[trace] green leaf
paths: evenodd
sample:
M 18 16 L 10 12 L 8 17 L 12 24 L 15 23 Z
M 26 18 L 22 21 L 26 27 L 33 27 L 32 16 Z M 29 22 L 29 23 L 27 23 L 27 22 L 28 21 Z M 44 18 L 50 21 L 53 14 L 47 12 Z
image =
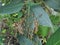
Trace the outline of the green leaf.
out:
M 3 29 L 2 32 L 4 35 L 6 33 L 6 29 Z
M 0 45 L 4 45 L 3 41 L 4 37 L 0 35 Z
M 45 26 L 52 27 L 52 24 L 50 19 L 48 15 L 43 9 L 41 6 L 34 6 L 30 9 L 33 11 L 35 19 L 36 17 L 37 19 L 39 24 Z
M 24 36 L 20 35 L 18 36 L 19 44 L 22 45 L 33 45 L 33 42 L 29 39 Z
M 50 15 L 51 20 L 54 25 L 58 25 L 60 21 L 60 16 L 58 16 Z
M 0 12 L 1 16 L 2 14 L 6 15 L 4 14 L 10 14 L 15 13 L 21 10 L 23 6 L 22 2 L 23 3 L 21 0 L 13 0 L 12 2 L 6 5 L 0 7 Z
M 60 0 L 45 0 L 46 4 L 50 7 L 58 11 L 60 11 Z
M 60 32 L 60 27 L 48 40 L 46 45 L 60 45 L 60 34 L 59 36 Z
M 38 29 L 37 35 L 38 34 L 39 35 L 43 35 L 41 36 L 46 37 L 48 33 L 49 29 L 49 27 L 43 26 L 39 26 Z

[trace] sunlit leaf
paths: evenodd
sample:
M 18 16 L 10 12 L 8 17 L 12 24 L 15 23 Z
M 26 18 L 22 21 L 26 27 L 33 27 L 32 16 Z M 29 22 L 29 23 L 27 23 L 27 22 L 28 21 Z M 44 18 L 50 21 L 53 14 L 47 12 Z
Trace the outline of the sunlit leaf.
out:
M 49 27 L 43 26 L 39 26 L 38 29 L 37 35 L 38 34 L 39 35 L 43 35 L 41 36 L 46 37 L 49 31 Z

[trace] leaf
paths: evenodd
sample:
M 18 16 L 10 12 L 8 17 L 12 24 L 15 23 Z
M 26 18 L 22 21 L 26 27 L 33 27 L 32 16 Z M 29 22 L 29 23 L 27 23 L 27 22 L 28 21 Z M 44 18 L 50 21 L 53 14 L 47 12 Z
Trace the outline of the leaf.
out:
M 3 40 L 4 37 L 0 35 L 0 44 L 2 45 L 3 44 L 4 45 Z
M 38 29 L 37 35 L 38 34 L 39 35 L 43 35 L 41 36 L 46 37 L 49 31 L 49 27 L 43 26 L 39 26 Z
M 20 45 L 33 45 L 33 42 L 29 39 L 24 36 L 20 35 L 19 34 L 18 38 Z
M 50 7 L 56 10 L 56 11 L 60 11 L 60 0 L 45 0 L 45 3 Z
M 60 45 L 60 34 L 59 36 L 60 32 L 60 27 L 48 40 L 46 45 Z
M 2 32 L 4 35 L 6 33 L 6 29 L 3 29 Z
M 32 6 L 31 9 L 34 14 L 35 19 L 37 19 L 40 26 L 41 25 L 51 27 L 51 30 L 53 34 L 54 32 L 54 31 L 52 23 L 48 15 L 41 6 L 37 5 L 36 6 Z
M 0 12 L 1 16 L 2 14 L 6 15 L 4 14 L 10 14 L 15 13 L 21 10 L 23 6 L 22 2 L 23 3 L 21 0 L 13 0 L 11 3 L 0 7 Z
M 60 16 L 58 16 L 50 15 L 51 20 L 54 25 L 58 25 L 60 21 Z
M 34 14 L 34 17 L 37 18 L 39 24 L 45 26 L 52 27 L 52 24 L 50 19 L 48 15 L 43 9 L 41 6 L 33 6 L 31 9 Z

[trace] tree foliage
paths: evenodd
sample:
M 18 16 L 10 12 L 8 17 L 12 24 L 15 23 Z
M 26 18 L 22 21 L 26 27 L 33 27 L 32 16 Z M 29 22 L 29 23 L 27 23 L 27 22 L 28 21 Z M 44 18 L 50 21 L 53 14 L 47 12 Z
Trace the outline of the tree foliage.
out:
M 60 1 L 58 0 L 0 0 L 0 45 L 13 45 L 11 44 L 16 45 L 59 45 L 60 43 L 60 37 L 59 39 L 60 35 L 59 36 L 60 32 L 59 34 L 60 30 L 59 28 L 58 30 L 60 23 L 60 15 L 59 17 L 60 11 L 60 3 L 59 5 Z M 52 12 L 57 13 L 56 16 L 53 14 L 52 13 Z

